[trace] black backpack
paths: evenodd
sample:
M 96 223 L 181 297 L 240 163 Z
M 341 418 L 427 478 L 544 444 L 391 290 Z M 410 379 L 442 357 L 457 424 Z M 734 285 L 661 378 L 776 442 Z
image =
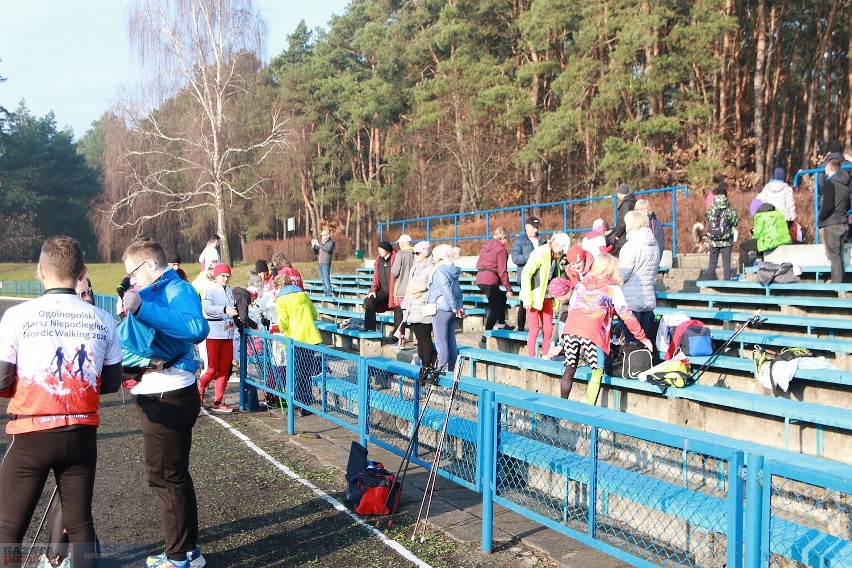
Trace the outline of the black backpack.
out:
M 711 240 L 718 241 L 725 240 L 731 237 L 732 233 L 732 224 L 728 212 L 729 208 L 717 207 L 714 211 L 713 217 L 709 221 L 708 236 Z
M 651 368 L 653 364 L 651 352 L 639 344 L 631 343 L 623 345 L 612 344 L 610 356 L 605 361 L 605 371 L 607 375 L 626 378 L 637 379 L 639 374 Z

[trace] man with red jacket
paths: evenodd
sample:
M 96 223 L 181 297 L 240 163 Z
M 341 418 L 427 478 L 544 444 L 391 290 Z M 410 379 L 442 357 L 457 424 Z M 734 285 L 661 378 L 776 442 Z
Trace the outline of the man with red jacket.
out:
M 72 546 L 71 562 L 74 567 L 92 567 L 98 564 L 92 506 L 97 456 L 96 431 L 99 424 L 99 398 L 102 393 L 117 392 L 122 376 L 122 353 L 112 316 L 76 295 L 76 285 L 86 280 L 87 269 L 79 242 L 70 237 L 52 237 L 43 244 L 36 273 L 46 289 L 43 296 L 8 309 L 0 322 L 0 395 L 11 399 L 8 406 L 10 417 L 6 430 L 10 438 L 0 472 L 0 541 L 13 552 L 3 554 L 0 566 L 20 566 L 20 546 L 51 469 L 57 480 L 67 533 Z M 58 368 L 50 363 L 61 353 L 65 363 Z
M 382 313 L 397 306 L 392 291 L 394 290 L 396 281 L 391 271 L 396 252 L 388 241 L 381 241 L 378 246 L 378 254 L 375 260 L 373 275 L 370 290 L 364 301 L 365 314 L 364 318 L 366 331 L 376 331 L 376 313 Z

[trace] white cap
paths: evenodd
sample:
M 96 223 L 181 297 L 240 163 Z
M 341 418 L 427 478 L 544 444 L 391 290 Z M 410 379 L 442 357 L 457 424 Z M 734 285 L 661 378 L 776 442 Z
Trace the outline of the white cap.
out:
M 565 233 L 558 232 L 560 233 L 554 233 L 551 239 L 553 241 L 560 245 L 564 249 L 570 248 L 570 237 Z
M 411 236 L 407 234 L 403 234 L 399 236 L 398 241 L 399 242 L 411 242 L 412 240 Z
M 325 236 L 330 235 L 330 231 L 327 229 L 323 229 L 320 233 L 321 236 Z

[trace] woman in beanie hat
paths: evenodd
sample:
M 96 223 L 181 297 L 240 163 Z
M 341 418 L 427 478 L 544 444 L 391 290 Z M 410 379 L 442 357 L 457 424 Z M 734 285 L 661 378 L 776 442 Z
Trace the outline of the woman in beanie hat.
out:
M 392 273 L 392 267 L 396 252 L 388 241 L 381 241 L 378 245 L 378 254 L 375 260 L 372 280 L 370 289 L 363 303 L 365 314 L 364 318 L 366 331 L 376 331 L 376 314 L 385 312 L 396 307 L 396 301 L 392 293 L 396 280 Z
M 738 213 L 731 206 L 727 196 L 727 187 L 725 182 L 721 182 L 714 191 L 715 197 L 707 211 L 708 231 L 707 229 L 708 243 L 710 248 L 709 263 L 706 277 L 715 279 L 715 271 L 719 256 L 721 255 L 722 261 L 723 276 L 725 280 L 730 280 L 732 271 L 730 263 L 732 246 L 734 239 L 734 231 L 739 221 Z
M 756 198 L 764 203 L 769 203 L 782 214 L 785 220 L 789 223 L 796 219 L 796 209 L 793 194 L 793 190 L 784 180 L 785 176 L 785 172 L 783 168 L 777 167 L 773 174 L 773 179 L 770 180 L 757 195 Z
M 180 267 L 182 261 L 181 256 L 176 250 L 170 250 L 166 252 L 166 261 L 169 266 L 178 273 L 178 274 L 182 280 L 189 282 L 188 276 L 184 270 Z
M 612 317 L 617 313 L 630 331 L 649 351 L 653 347 L 633 313 L 627 305 L 620 284 L 621 280 L 618 259 L 608 254 L 602 254 L 596 259 L 589 275 L 578 283 L 566 319 L 561 342 L 565 355 L 565 370 L 561 379 L 560 392 L 562 398 L 568 398 L 572 388 L 574 376 L 582 358 L 592 369 L 587 389 L 586 402 L 595 405 L 603 375 L 603 359 L 598 352 L 608 354 L 610 350 L 610 338 Z
M 199 380 L 199 392 L 202 402 L 207 386 L 215 380 L 213 404 L 211 410 L 217 413 L 230 413 L 234 411 L 223 402 L 226 385 L 231 374 L 233 355 L 233 338 L 235 326 L 233 317 L 237 315 L 233 293 L 230 286 L 231 270 L 227 264 L 217 263 L 213 272 L 214 281 L 204 292 L 202 300 L 202 311 L 211 329 L 205 342 L 207 357 L 207 367 Z

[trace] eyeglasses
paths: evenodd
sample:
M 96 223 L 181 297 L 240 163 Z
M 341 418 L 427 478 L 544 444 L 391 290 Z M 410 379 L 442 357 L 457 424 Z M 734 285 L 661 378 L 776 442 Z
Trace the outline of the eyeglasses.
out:
M 78 295 L 80 298 L 91 297 L 91 296 L 93 292 L 92 288 L 86 288 L 88 289 L 78 292 Z
M 421 252 L 414 252 L 413 255 L 418 256 L 422 254 Z
M 126 275 L 129 277 L 133 277 L 138 270 L 148 262 L 147 259 L 140 264 L 133 270 Z

